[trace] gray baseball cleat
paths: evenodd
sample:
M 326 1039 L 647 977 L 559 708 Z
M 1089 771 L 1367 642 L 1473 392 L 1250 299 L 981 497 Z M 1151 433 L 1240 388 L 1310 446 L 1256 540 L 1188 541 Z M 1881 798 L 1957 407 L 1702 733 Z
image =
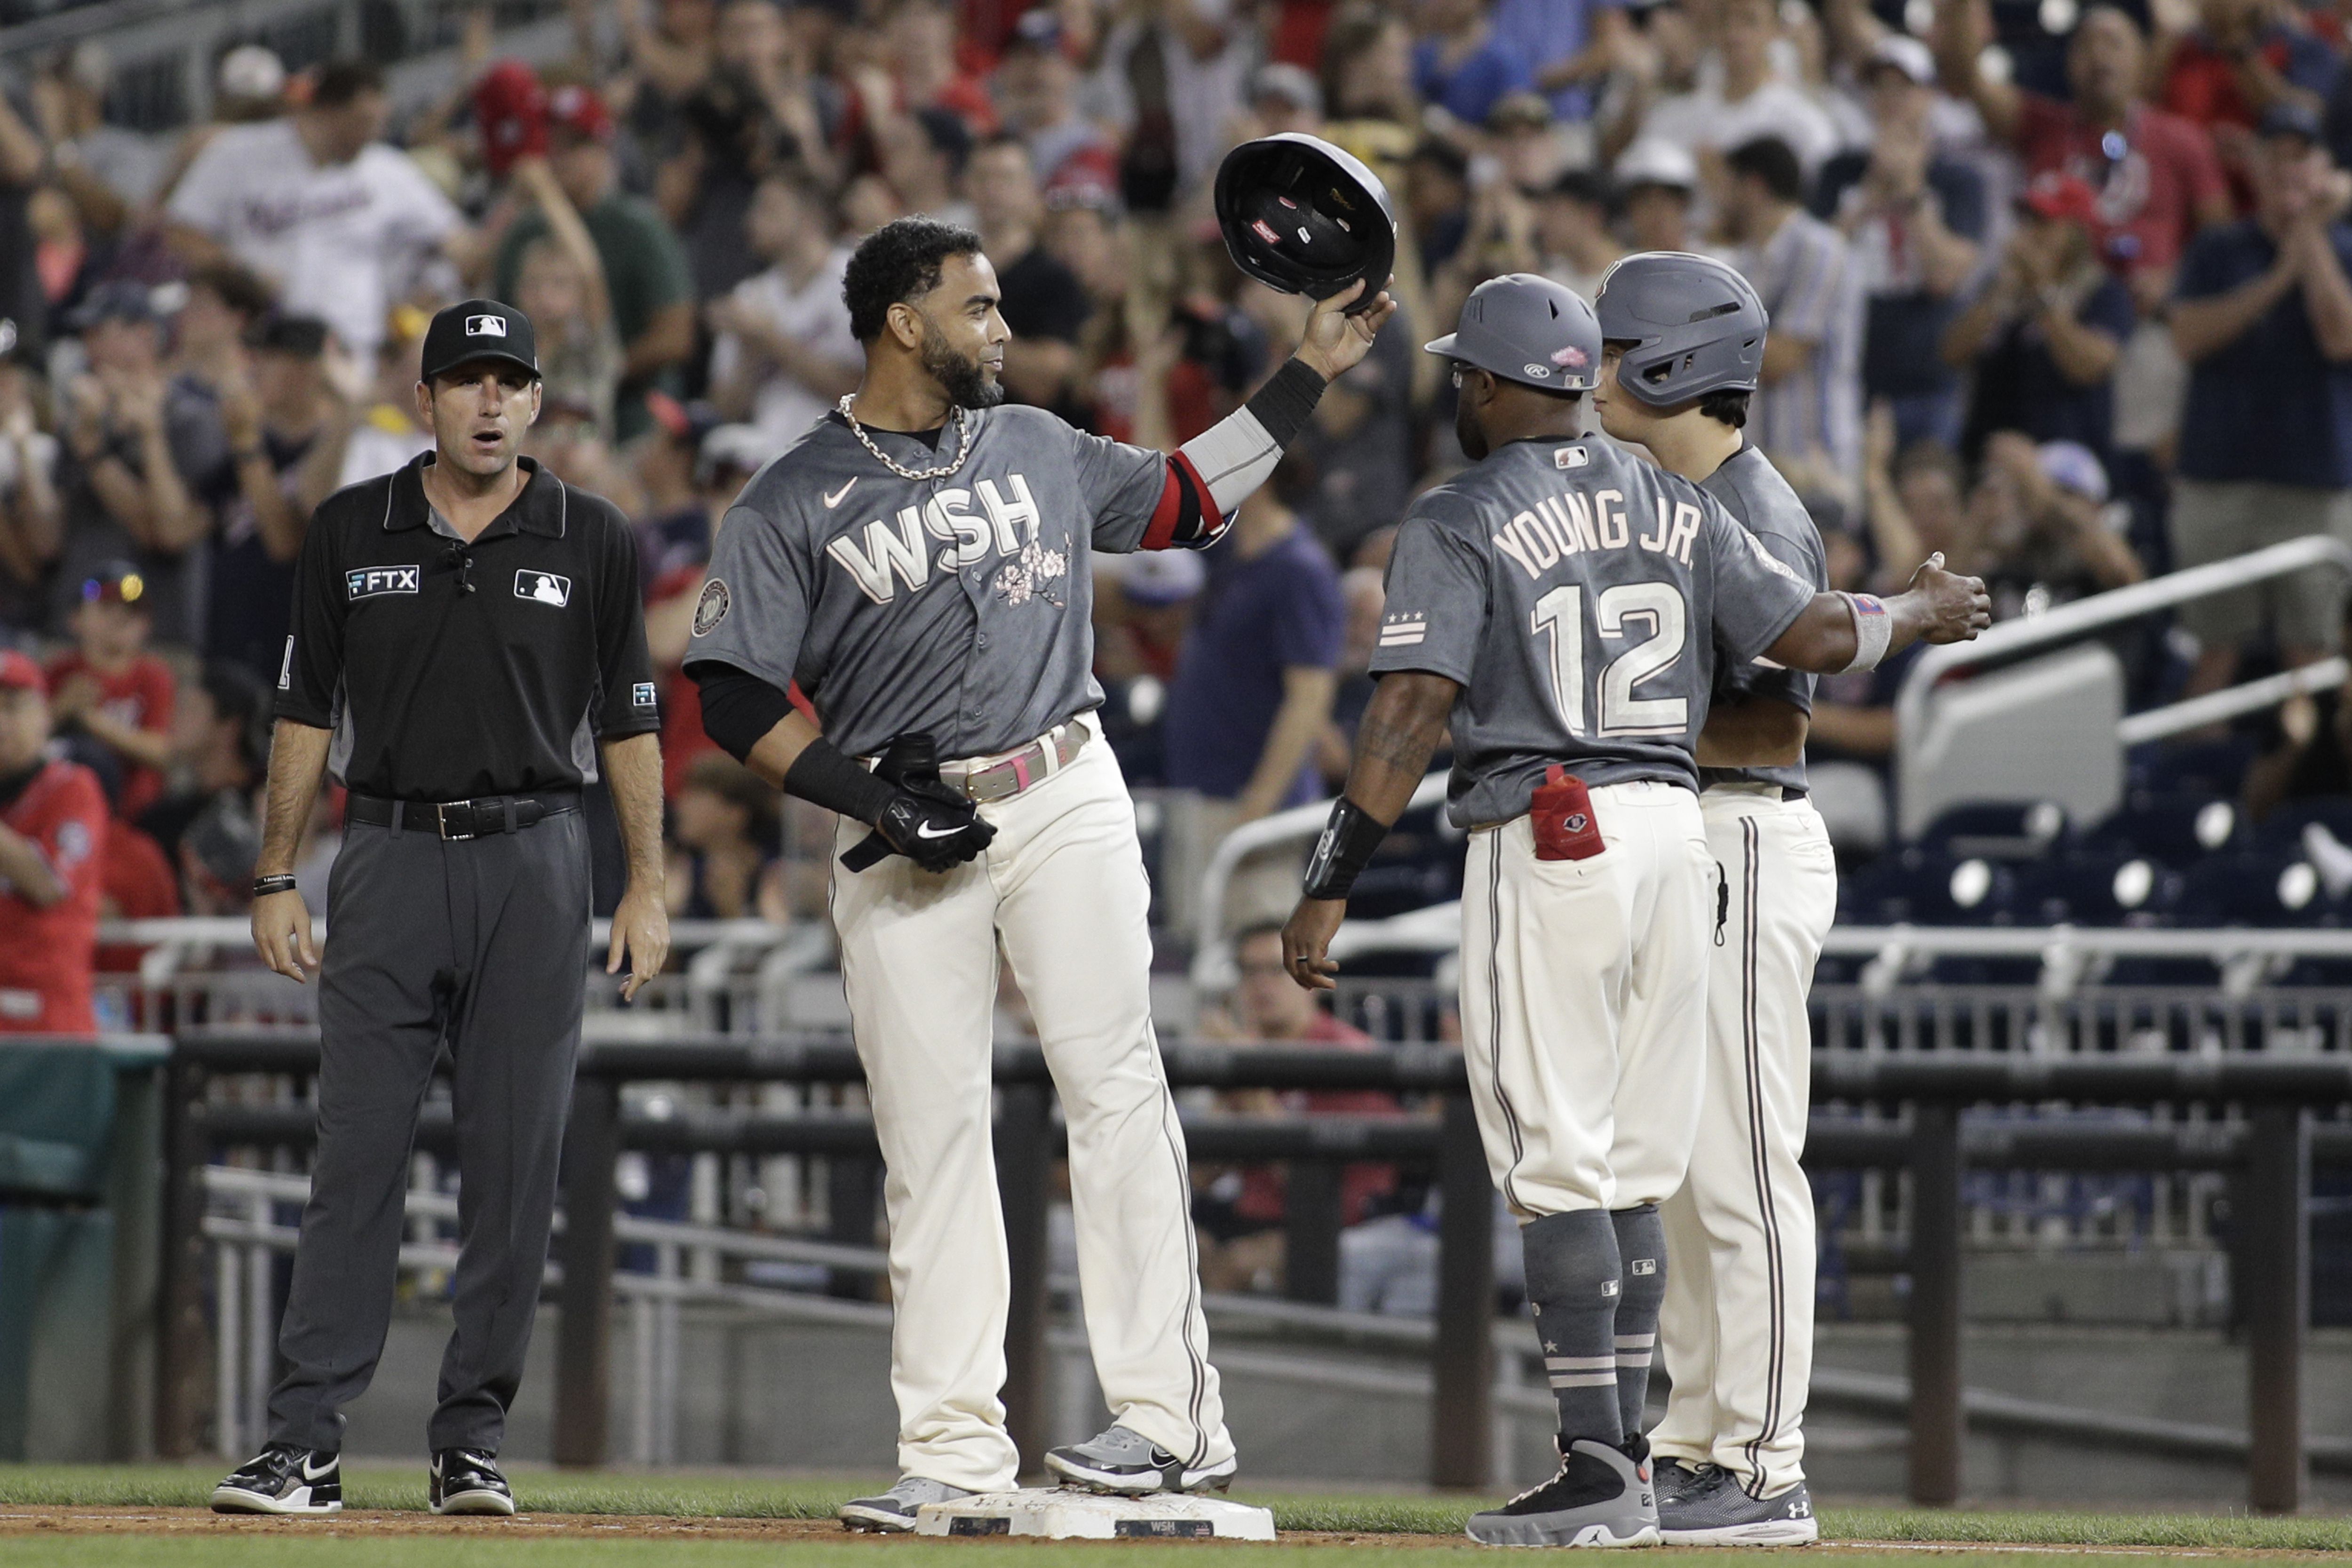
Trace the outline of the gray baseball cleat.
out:
M 1238 1468 L 1235 1456 L 1204 1466 L 1192 1467 L 1150 1439 L 1124 1426 L 1116 1424 L 1087 1442 L 1051 1449 L 1045 1459 L 1048 1469 L 1067 1483 L 1097 1491 L 1128 1495 L 1225 1490 Z
M 1517 1496 L 1499 1510 L 1473 1515 L 1466 1529 L 1471 1539 L 1486 1544 L 1505 1546 L 1637 1547 L 1660 1544 L 1659 1519 L 1646 1441 L 1635 1436 L 1622 1448 L 1591 1439 L 1577 1439 L 1566 1445 L 1559 1471 L 1547 1482 Z
M 1745 1491 L 1730 1472 L 1711 1464 L 1700 1467 L 1690 1483 L 1674 1496 L 1660 1495 L 1659 1520 L 1664 1544 L 1689 1546 L 1783 1546 L 1807 1544 L 1819 1540 L 1819 1527 L 1803 1482 L 1767 1499 L 1756 1499 Z
M 924 1504 L 955 1500 L 973 1495 L 971 1491 L 929 1479 L 908 1475 L 882 1494 L 850 1500 L 839 1510 L 837 1516 L 851 1531 L 910 1532 L 916 1526 L 919 1509 Z

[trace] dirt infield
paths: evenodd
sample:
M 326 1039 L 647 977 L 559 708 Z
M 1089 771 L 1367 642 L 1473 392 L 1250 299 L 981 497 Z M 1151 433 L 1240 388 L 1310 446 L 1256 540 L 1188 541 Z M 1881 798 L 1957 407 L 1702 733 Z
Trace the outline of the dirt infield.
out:
M 0 1506 L 0 1538 L 127 1535 L 175 1538 L 265 1537 L 626 1541 L 683 1545 L 709 1542 L 828 1545 L 881 1552 L 940 1544 L 938 1539 L 848 1532 L 833 1521 L 553 1513 L 526 1513 L 511 1519 L 444 1518 L 415 1510 L 349 1510 L 326 1520 L 217 1515 L 203 1508 Z M 2327 1553 L 2232 1547 L 2077 1546 L 1976 1542 L 1824 1542 L 1809 1550 L 1811 1555 L 1981 1553 L 2180 1560 L 2322 1560 Z M 1278 1543 L 1286 1547 L 1479 1551 L 1464 1537 L 1416 1533 L 1284 1531 Z M 1137 1543 L 1143 1550 L 1164 1549 L 1164 1543 Z M 1024 1546 L 1050 1548 L 1056 1543 L 1030 1541 Z M 1244 1550 L 1249 1543 L 1225 1542 L 1226 1550 Z M 1069 1543 L 1099 1547 L 1108 1542 Z

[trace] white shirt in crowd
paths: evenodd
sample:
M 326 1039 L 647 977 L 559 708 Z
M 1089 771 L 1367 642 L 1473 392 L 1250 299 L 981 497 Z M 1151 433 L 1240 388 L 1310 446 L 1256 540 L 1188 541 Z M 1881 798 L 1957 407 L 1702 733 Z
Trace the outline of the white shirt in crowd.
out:
M 1707 82 L 1693 91 L 1664 98 L 1656 103 L 1643 121 L 1639 139 L 1667 142 L 1694 153 L 1701 149 L 1729 151 L 1758 138 L 1775 135 L 1789 144 L 1809 178 L 1840 146 L 1842 138 L 1830 115 L 1801 88 L 1787 80 L 1770 78 L 1742 100 L 1727 101 L 1718 86 Z
M 849 313 L 842 296 L 842 280 L 851 251 L 837 247 L 801 289 L 793 289 L 780 268 L 772 268 L 740 282 L 730 293 L 734 302 L 763 318 L 779 334 L 794 339 L 814 352 L 855 365 L 862 360 L 862 349 L 851 332 Z M 756 392 L 748 420 L 772 437 L 779 452 L 833 406 L 795 378 L 778 373 L 768 377 Z M 735 374 L 748 350 L 734 333 L 720 333 L 713 346 L 710 376 L 714 384 L 723 383 Z
M 387 310 L 420 263 L 463 222 L 456 207 L 404 153 L 383 143 L 371 144 L 348 164 L 317 166 L 289 119 L 224 129 L 199 153 L 169 201 L 169 216 L 209 235 L 239 260 L 280 285 L 285 310 L 320 318 L 369 363 L 384 332 Z
M 1862 403 L 1860 376 L 1864 309 L 1863 271 L 1842 236 L 1828 225 L 1801 210 L 1793 211 L 1760 247 L 1742 247 L 1733 263 L 1753 285 L 1769 314 L 1774 333 L 1801 339 L 1815 345 L 1805 365 L 1755 394 L 1747 427 L 1751 441 L 1777 458 L 1812 458 L 1849 480 L 1859 476 L 1862 451 Z

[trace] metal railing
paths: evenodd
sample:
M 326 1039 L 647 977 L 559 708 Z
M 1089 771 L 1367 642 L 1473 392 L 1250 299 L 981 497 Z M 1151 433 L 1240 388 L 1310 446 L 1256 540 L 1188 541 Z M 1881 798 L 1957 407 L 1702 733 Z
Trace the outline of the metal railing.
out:
M 1907 1177 L 1900 1239 L 1909 1278 L 1911 1494 L 1923 1502 L 1957 1498 L 1968 1401 L 1958 1371 L 1966 1170 L 2207 1172 L 2236 1186 L 2232 1280 L 2251 1345 L 2249 1500 L 2266 1510 L 2295 1507 L 2305 1456 L 2297 1399 L 2309 1270 L 2308 1201 L 2314 1159 L 2352 1163 L 2352 1121 L 2315 1122 L 2313 1110 L 2352 1107 L 2352 1055 L 2311 1059 L 1921 1055 L 1830 1050 L 1813 1062 L 1816 1116 L 1807 1164 Z M 1428 1047 L 1365 1053 L 1238 1047 L 1166 1046 L 1168 1079 L 1177 1087 L 1379 1089 L 1434 1099 L 1435 1118 L 1259 1123 L 1194 1118 L 1186 1128 L 1196 1158 L 1291 1162 L 1296 1289 L 1337 1237 L 1336 1194 L 1320 1198 L 1312 1173 L 1365 1158 L 1433 1165 L 1442 1198 L 1431 1374 L 1433 1482 L 1477 1487 L 1496 1474 L 1493 1198 L 1459 1053 Z M 691 1260 L 696 1250 L 744 1244 L 694 1226 L 637 1232 L 615 1203 L 614 1163 L 627 1148 L 816 1153 L 870 1164 L 876 1150 L 871 1121 L 860 1115 L 782 1116 L 740 1111 L 658 1119 L 625 1113 L 622 1089 L 635 1081 L 847 1083 L 858 1075 L 855 1049 L 836 1039 L 700 1037 L 665 1045 L 594 1046 L 584 1051 L 566 1142 L 556 1426 L 559 1461 L 592 1465 L 607 1458 L 614 1296 L 678 1298 L 723 1281 Z M 167 1450 L 194 1431 L 187 1369 L 200 1363 L 208 1155 L 224 1145 L 304 1146 L 312 1135 L 308 1117 L 285 1108 L 213 1105 L 201 1091 L 207 1072 L 299 1071 L 315 1062 L 315 1043 L 278 1034 L 189 1037 L 175 1050 L 167 1137 L 166 1311 L 156 1431 Z M 1050 1335 L 1045 1222 L 1057 1141 L 1043 1055 L 1032 1047 L 998 1049 L 997 1159 L 1013 1281 L 1008 1334 L 1007 1425 L 1033 1464 L 1043 1450 Z M 641 1413 L 669 1404 L 659 1308 L 640 1309 Z M 2221 1119 L 2197 1128 L 2053 1114 L 2064 1106 L 2208 1109 Z M 615 1280 L 615 1247 L 636 1234 L 673 1249 L 669 1269 Z M 420 1128 L 420 1148 L 446 1146 L 446 1114 Z M 1975 1105 L 2033 1109 L 1968 1117 Z M 255 1242 L 251 1226 L 215 1243 Z M 657 1426 L 638 1449 L 663 1452 Z M 226 1298 L 238 1288 L 224 1268 L 218 1287 Z
M 2352 546 L 2322 535 L 2295 540 L 2083 598 L 2037 616 L 1997 624 L 1970 642 L 1929 647 L 1914 661 L 1896 697 L 1895 710 L 1898 746 L 1925 735 L 1928 696 L 1941 680 L 1954 671 L 2065 643 L 2163 609 L 2305 570 L 2331 567 L 2352 574 Z M 2129 745 L 2192 730 L 2284 700 L 2296 692 L 2344 679 L 2352 668 L 2337 658 L 2303 671 L 2246 684 L 2130 716 L 2122 724 L 2118 739 Z

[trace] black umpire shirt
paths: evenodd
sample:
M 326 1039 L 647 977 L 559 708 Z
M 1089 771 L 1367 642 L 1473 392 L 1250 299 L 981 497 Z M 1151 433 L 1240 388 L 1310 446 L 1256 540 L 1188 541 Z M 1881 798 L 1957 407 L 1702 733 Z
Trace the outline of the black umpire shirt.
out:
M 570 487 L 525 457 L 526 485 L 510 507 L 467 545 L 429 507 L 421 482 L 429 452 L 393 474 L 342 489 L 319 506 L 303 545 L 276 702 L 277 717 L 333 731 L 329 770 L 356 793 L 428 803 L 577 787 L 597 777 L 596 744 L 658 730 L 659 718 L 639 598 L 636 544 L 625 517 L 608 500 Z

